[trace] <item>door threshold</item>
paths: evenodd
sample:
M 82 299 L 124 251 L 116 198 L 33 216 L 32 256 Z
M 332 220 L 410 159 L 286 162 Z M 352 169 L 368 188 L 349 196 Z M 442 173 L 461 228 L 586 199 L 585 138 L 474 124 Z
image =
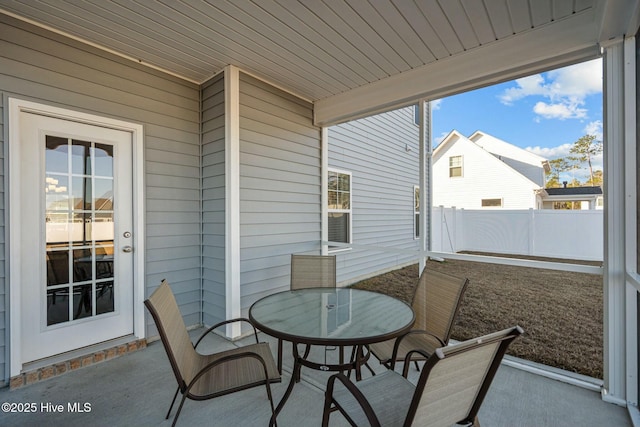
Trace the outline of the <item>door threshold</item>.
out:
M 64 374 L 81 368 L 103 362 L 146 348 L 147 344 L 146 339 L 138 339 L 132 335 L 126 336 L 85 347 L 50 357 L 38 360 L 24 364 L 22 372 L 10 379 L 10 389 L 15 389 Z

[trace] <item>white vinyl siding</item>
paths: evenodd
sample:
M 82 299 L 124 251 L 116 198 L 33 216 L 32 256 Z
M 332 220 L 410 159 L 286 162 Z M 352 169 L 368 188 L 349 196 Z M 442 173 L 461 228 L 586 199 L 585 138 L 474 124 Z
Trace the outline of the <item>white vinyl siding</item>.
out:
M 405 108 L 350 122 L 329 128 L 329 170 L 348 171 L 352 174 L 352 236 L 353 250 L 338 252 L 338 282 L 348 283 L 360 278 L 374 275 L 378 272 L 412 262 L 417 262 L 417 258 L 409 254 L 361 249 L 360 245 L 418 250 L 418 241 L 414 239 L 414 212 L 411 208 L 414 203 L 414 193 L 408 190 L 419 183 L 419 164 L 418 151 L 419 129 L 414 123 L 414 107 Z
M 11 96 L 78 111 L 139 123 L 144 126 L 146 251 L 146 293 L 150 294 L 164 277 L 171 283 L 187 325 L 200 324 L 200 251 L 201 220 L 200 215 L 200 142 L 199 91 L 198 86 L 31 25 L 0 14 L 0 39 L 3 45 L 0 56 L 0 92 L 5 98 Z M 0 314 L 0 374 L 5 372 L 5 317 Z M 0 298 L 6 294 L 4 261 L 0 260 Z M 147 315 L 146 322 L 149 337 L 157 334 L 153 320 Z M 0 311 L 4 310 L 7 304 L 0 301 Z M 0 233 L 0 246 L 4 241 L 4 233 Z M 1 119 L 6 120 L 6 110 L 2 111 Z M 0 227 L 5 227 L 3 217 Z
M 321 146 L 320 129 L 312 124 L 313 112 L 312 104 L 240 72 L 240 186 L 241 306 L 242 314 L 246 315 L 251 304 L 264 295 L 289 288 L 290 254 L 305 252 L 319 253 L 321 237 Z

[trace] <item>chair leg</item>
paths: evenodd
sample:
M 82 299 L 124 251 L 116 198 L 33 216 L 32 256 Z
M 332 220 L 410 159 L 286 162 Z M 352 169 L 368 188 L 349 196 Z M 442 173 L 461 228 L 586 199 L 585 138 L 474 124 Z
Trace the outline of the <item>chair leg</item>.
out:
M 182 408 L 187 396 L 188 392 L 185 392 L 182 397 L 181 401 L 173 420 L 172 427 L 175 427 L 177 420 L 181 412 Z
M 267 390 L 267 394 L 271 408 L 272 416 L 274 419 L 274 427 L 277 427 L 277 421 L 274 416 L 275 414 L 275 408 L 274 404 L 271 390 L 269 380 L 267 380 L 265 384 Z
M 278 352 L 277 356 L 278 356 L 277 366 L 279 374 L 282 375 L 283 359 L 283 340 L 279 338 L 278 341 L 278 347 L 277 352 Z
M 417 360 L 414 360 L 414 363 L 417 371 L 420 371 L 420 368 Z
M 168 419 L 169 417 L 174 404 L 177 396 L 180 389 L 178 386 L 177 388 L 172 401 L 169 409 L 166 415 L 165 419 Z
M 330 414 L 333 411 L 331 410 L 332 398 L 329 396 L 325 395 L 325 401 L 323 410 L 323 414 L 321 426 L 324 427 L 328 427 Z

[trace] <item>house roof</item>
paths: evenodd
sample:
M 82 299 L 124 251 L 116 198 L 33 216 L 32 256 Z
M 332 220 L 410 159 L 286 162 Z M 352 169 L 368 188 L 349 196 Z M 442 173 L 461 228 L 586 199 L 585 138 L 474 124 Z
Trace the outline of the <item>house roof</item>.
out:
M 503 157 L 524 163 L 541 167 L 548 168 L 548 162 L 545 158 L 530 152 L 492 136 L 485 132 L 479 131 L 475 131 L 471 136 L 467 137 L 463 135 L 458 131 L 454 129 L 448 134 L 434 150 L 434 157 L 448 145 L 460 139 L 466 139 L 472 142 L 480 148 L 500 159 Z
M 477 130 L 468 138 L 487 151 L 500 158 L 503 157 L 509 158 L 517 161 L 545 168 L 548 173 L 549 169 L 548 159 L 521 148 L 497 138 L 485 132 Z
M 599 186 L 587 186 L 585 187 L 572 187 L 550 188 L 545 188 L 546 193 L 550 196 L 563 196 L 586 195 L 603 195 L 602 188 Z
M 191 82 L 203 83 L 230 64 L 314 103 L 315 122 L 319 125 L 328 125 L 412 104 L 421 99 L 434 99 L 600 56 L 600 43 L 635 32 L 640 21 L 639 0 L 525 0 L 514 2 L 450 0 L 445 1 L 369 0 L 320 1 L 316 0 L 212 1 L 134 0 L 111 2 L 88 0 L 81 2 L 58 0 L 0 0 L 0 12 L 47 28 L 145 65 L 159 69 Z

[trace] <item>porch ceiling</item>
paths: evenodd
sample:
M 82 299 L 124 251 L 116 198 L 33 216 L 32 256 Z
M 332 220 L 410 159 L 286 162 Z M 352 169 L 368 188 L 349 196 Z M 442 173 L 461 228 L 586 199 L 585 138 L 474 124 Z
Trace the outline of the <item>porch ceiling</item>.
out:
M 636 30 L 638 23 L 638 0 L 254 0 L 211 0 L 207 2 L 191 0 L 83 0 L 0 0 L 0 11 L 54 30 L 193 82 L 202 83 L 230 64 L 315 103 L 316 124 L 326 125 L 413 103 L 422 98 L 431 99 L 590 58 L 599 55 L 600 43 Z

